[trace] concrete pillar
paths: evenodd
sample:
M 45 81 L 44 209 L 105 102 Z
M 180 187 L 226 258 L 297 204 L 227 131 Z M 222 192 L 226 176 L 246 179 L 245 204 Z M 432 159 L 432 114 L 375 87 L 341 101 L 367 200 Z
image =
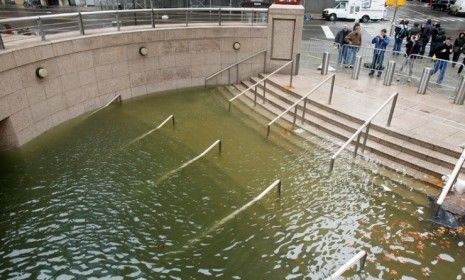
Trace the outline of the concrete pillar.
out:
M 267 73 L 272 71 L 291 59 L 295 59 L 300 52 L 300 47 L 302 38 L 304 7 L 301 5 L 286 5 L 274 4 L 269 7 L 268 30 L 268 51 L 268 58 Z M 290 67 L 281 72 L 284 73 L 290 73 Z

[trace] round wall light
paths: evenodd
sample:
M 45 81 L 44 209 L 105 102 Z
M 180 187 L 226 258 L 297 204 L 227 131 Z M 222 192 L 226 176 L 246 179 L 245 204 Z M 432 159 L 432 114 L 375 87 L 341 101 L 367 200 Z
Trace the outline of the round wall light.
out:
M 241 44 L 238 42 L 234 42 L 233 45 L 233 49 L 235 50 L 239 50 L 241 48 Z
M 140 55 L 145 56 L 147 56 L 148 52 L 148 49 L 145 47 L 140 47 L 139 50 Z
M 36 70 L 36 76 L 41 79 L 42 79 L 48 76 L 48 70 L 42 67 L 38 67 Z

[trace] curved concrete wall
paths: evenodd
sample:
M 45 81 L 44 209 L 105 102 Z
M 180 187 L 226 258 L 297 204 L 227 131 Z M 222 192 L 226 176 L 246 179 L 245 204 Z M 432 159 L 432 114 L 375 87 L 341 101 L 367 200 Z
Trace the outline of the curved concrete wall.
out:
M 199 27 L 178 29 L 148 30 L 78 37 L 0 53 L 0 132 L 3 146 L 20 146 L 54 126 L 89 111 L 97 109 L 116 95 L 122 95 L 122 100 L 147 94 L 171 89 L 204 85 L 205 77 L 243 58 L 267 48 L 268 27 Z M 263 55 L 240 65 L 240 79 L 249 76 L 252 71 L 261 71 L 263 64 Z M 38 66 L 48 69 L 49 75 L 44 79 L 36 78 L 35 71 Z M 145 58 L 138 53 L 141 46 L 145 46 L 149 53 Z M 227 79 L 227 72 L 212 83 L 225 83 Z M 236 41 L 241 43 L 241 50 L 235 51 L 232 46 Z M 231 78 L 236 80 L 235 71 L 231 71 Z

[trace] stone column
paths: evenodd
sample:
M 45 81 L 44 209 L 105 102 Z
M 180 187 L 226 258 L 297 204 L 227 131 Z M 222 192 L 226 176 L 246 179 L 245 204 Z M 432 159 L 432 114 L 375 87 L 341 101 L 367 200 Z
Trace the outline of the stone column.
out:
M 302 5 L 286 5 L 274 4 L 269 7 L 268 30 L 268 36 L 269 40 L 268 47 L 268 56 L 267 73 L 271 72 L 288 61 L 295 58 L 298 53 L 300 53 L 300 47 L 302 39 L 304 8 Z M 282 73 L 289 73 L 290 67 L 285 69 Z

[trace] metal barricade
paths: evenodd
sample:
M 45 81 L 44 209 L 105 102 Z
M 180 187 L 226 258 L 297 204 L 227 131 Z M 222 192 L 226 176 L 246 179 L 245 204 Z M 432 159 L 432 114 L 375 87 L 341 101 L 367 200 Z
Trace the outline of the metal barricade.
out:
M 401 70 L 398 75 L 412 81 L 414 86 L 419 86 L 425 68 L 431 68 L 431 76 L 428 83 L 428 88 L 434 89 L 435 92 L 446 93 L 451 97 L 455 96 L 455 93 L 459 85 L 458 83 L 459 75 L 457 70 L 462 64 L 440 59 L 433 59 L 432 57 L 417 55 L 411 55 L 404 60 L 402 72 Z
M 322 57 L 323 53 L 327 52 L 330 56 L 329 65 L 329 71 L 333 71 L 335 70 L 339 53 L 340 45 L 329 40 L 314 39 L 312 38 L 309 40 L 303 40 L 301 44 L 300 61 L 300 67 L 305 68 L 316 69 L 322 66 Z

